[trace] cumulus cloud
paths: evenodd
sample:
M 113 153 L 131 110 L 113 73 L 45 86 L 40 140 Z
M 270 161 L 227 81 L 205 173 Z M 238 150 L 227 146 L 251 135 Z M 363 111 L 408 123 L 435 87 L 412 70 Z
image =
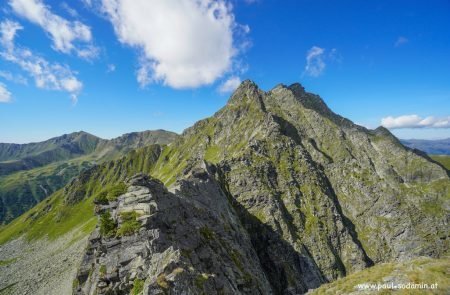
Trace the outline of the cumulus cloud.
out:
M 305 74 L 312 77 L 317 77 L 321 75 L 325 69 L 326 65 L 324 58 L 325 49 L 317 46 L 313 46 L 312 48 L 308 50 L 306 57 L 306 64 L 305 68 L 304 73 Z
M 137 72 L 137 79 L 142 87 L 150 83 L 160 82 L 174 88 L 193 88 L 210 84 L 232 70 L 233 62 L 239 51 L 240 46 L 236 45 L 235 32 L 241 30 L 244 34 L 249 31 L 249 27 L 238 25 L 235 21 L 231 4 L 224 0 L 135 0 L 131 1 L 121 0 L 98 0 L 86 2 L 97 6 L 112 24 L 120 42 L 138 49 L 140 53 L 139 62 L 140 66 Z
M 233 77 L 228 78 L 224 83 L 220 85 L 219 90 L 219 92 L 224 93 L 228 93 L 233 91 L 241 84 L 241 80 L 240 78 L 236 76 L 231 76 Z
M 394 44 L 394 47 L 400 47 L 400 46 L 405 44 L 409 42 L 409 40 L 405 37 L 402 36 L 398 37 L 398 38 Z
M 57 63 L 52 63 L 41 57 L 35 54 L 29 49 L 16 46 L 14 39 L 18 31 L 24 28 L 17 23 L 9 20 L 6 20 L 0 23 L 0 45 L 4 48 L 0 53 L 0 57 L 7 61 L 17 65 L 34 79 L 35 83 L 38 88 L 65 91 L 69 93 L 71 98 L 74 103 L 77 101 L 77 97 L 81 90 L 83 85 L 76 77 L 75 73 L 67 66 Z
M 11 101 L 12 94 L 10 93 L 4 84 L 0 82 L 0 103 L 6 103 Z
M 439 118 L 431 116 L 424 118 L 414 114 L 412 115 L 405 115 L 397 117 L 389 116 L 381 119 L 381 125 L 387 128 L 391 129 L 414 128 L 450 128 L 450 116 L 444 117 Z
M 42 0 L 10 0 L 9 5 L 16 14 L 41 27 L 49 36 L 52 40 L 53 44 L 52 46 L 54 50 L 64 53 L 68 53 L 75 52 L 79 57 L 89 59 L 96 57 L 98 54 L 98 48 L 92 44 L 92 35 L 90 27 L 78 21 L 70 21 L 60 16 L 55 14 L 51 11 L 49 6 L 45 5 Z

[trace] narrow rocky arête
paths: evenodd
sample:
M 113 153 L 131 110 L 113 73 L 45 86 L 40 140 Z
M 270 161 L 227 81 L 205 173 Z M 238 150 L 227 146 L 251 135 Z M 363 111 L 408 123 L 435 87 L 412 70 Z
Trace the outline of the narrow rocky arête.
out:
M 77 284 L 74 290 L 75 294 L 111 294 L 128 293 L 132 290 L 137 294 L 164 294 L 170 289 L 171 293 L 199 294 L 203 293 L 210 294 L 221 290 L 226 294 L 235 294 L 241 291 L 259 293 L 271 292 L 271 287 L 258 261 L 257 255 L 251 244 L 251 239 L 240 223 L 235 211 L 229 203 L 226 196 L 215 181 L 210 171 L 213 167 L 196 168 L 170 192 L 164 186 L 160 181 L 141 174 L 129 179 L 127 192 L 109 204 L 96 206 L 100 226 L 90 235 L 88 248 L 77 277 Z M 108 233 L 103 231 L 105 215 L 113 225 Z M 307 282 L 312 286 L 319 286 L 320 276 L 315 283 Z M 298 291 L 306 290 L 299 282 Z M 134 229 L 129 226 L 136 222 Z

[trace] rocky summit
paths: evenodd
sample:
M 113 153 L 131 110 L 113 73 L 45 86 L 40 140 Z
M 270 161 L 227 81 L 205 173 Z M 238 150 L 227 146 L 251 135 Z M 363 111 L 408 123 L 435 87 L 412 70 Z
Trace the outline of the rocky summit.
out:
M 213 116 L 197 123 L 167 145 L 153 145 L 129 152 L 125 157 L 90 168 L 48 200 L 48 205 L 37 206 L 18 220 L 27 225 L 26 229 L 13 222 L 0 232 L 13 239 L 27 232 L 62 232 L 60 224 L 68 224 L 67 231 L 95 215 L 98 220 L 95 230 L 91 233 L 73 284 L 73 294 L 302 294 L 344 277 L 354 278 L 357 273 L 367 274 L 366 269 L 399 263 L 403 265 L 422 259 L 448 260 L 449 236 L 450 181 L 448 171 L 422 153 L 406 147 L 385 128 L 366 129 L 332 112 L 319 96 L 309 93 L 299 84 L 277 86 L 269 91 L 264 91 L 251 81 L 244 81 L 231 97 L 228 103 Z M 71 216 L 72 208 L 89 208 L 91 213 L 74 220 Z

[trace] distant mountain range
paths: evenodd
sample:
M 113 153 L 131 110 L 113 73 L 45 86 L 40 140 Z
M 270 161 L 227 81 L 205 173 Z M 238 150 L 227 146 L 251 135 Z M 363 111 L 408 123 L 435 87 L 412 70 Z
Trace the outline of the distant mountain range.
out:
M 82 171 L 95 165 L 122 156 L 131 150 L 153 144 L 166 144 L 174 140 L 178 135 L 172 132 L 161 130 L 128 133 L 110 140 L 103 139 L 83 131 L 67 134 L 41 142 L 25 144 L 0 143 L 0 224 L 8 222 L 29 209 L 40 201 L 65 185 L 71 179 Z
M 162 130 L 157 130 L 153 131 L 149 131 L 129 133 L 110 140 L 106 140 L 82 131 L 63 135 L 41 142 L 25 144 L 20 144 L 0 143 L 0 176 L 9 174 L 16 171 L 27 170 L 46 165 L 55 162 L 68 160 L 82 156 L 90 155 L 92 160 L 100 160 L 111 159 L 132 149 L 155 143 L 166 144 L 171 141 L 176 137 L 175 133 Z
M 448 139 L 436 140 L 423 140 L 417 139 L 401 140 L 401 143 L 408 147 L 420 150 L 425 152 L 430 155 L 450 155 L 450 138 L 446 138 Z

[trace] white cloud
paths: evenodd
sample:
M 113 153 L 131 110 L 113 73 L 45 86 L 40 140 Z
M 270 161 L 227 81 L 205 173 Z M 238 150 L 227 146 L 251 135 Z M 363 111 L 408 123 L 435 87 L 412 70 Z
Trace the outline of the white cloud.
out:
M 21 75 L 17 75 L 7 71 L 0 70 L 0 77 L 4 79 L 18 84 L 27 85 L 28 83 L 27 79 Z
M 228 93 L 233 91 L 241 84 L 241 80 L 240 78 L 236 76 L 231 76 L 233 77 L 228 78 L 224 83 L 220 85 L 219 90 L 219 92 L 224 93 Z
M 409 39 L 405 38 L 407 37 L 399 36 L 394 45 L 394 47 L 398 47 L 405 44 L 409 42 Z
M 152 76 L 152 70 L 154 63 L 144 59 L 145 58 L 141 58 L 140 65 L 140 66 L 137 72 L 136 77 L 138 82 L 141 87 L 144 87 L 149 84 L 154 80 Z
M 305 75 L 316 78 L 323 74 L 328 63 L 342 63 L 343 58 L 336 48 L 329 49 L 330 50 L 316 46 L 313 46 L 307 51 L 306 56 L 306 63 L 305 68 L 302 75 Z
M 79 57 L 89 59 L 96 57 L 98 54 L 98 48 L 92 44 L 92 35 L 90 27 L 78 21 L 69 21 L 55 14 L 51 11 L 49 6 L 45 5 L 42 0 L 10 0 L 9 4 L 15 13 L 33 23 L 37 24 L 44 30 L 45 30 L 53 42 L 53 49 L 65 53 L 75 52 Z
M 81 90 L 83 85 L 76 77 L 74 72 L 67 66 L 56 63 L 52 63 L 41 57 L 36 55 L 29 49 L 16 46 L 14 39 L 18 31 L 23 28 L 17 23 L 9 20 L 6 20 L 0 23 L 0 43 L 4 48 L 4 50 L 0 51 L 0 56 L 5 60 L 17 65 L 34 79 L 35 83 L 38 88 L 65 91 L 69 93 L 73 102 L 76 102 L 77 97 Z
M 312 77 L 317 77 L 321 75 L 325 69 L 326 65 L 324 58 L 325 49 L 317 46 L 313 46 L 312 48 L 308 50 L 306 57 L 306 64 L 305 68 L 304 73 L 305 74 Z
M 0 35 L 1 33 L 0 40 L 1 44 L 7 48 L 8 49 L 12 49 L 13 47 L 13 42 L 16 35 L 18 31 L 22 30 L 23 28 L 19 23 L 8 20 L 7 20 L 0 23 Z
M 150 83 L 160 82 L 174 88 L 193 88 L 212 83 L 233 69 L 233 61 L 241 47 L 235 44 L 235 32 L 241 30 L 245 33 L 249 31 L 249 27 L 238 25 L 235 21 L 231 5 L 226 0 L 135 0 L 131 1 L 121 0 L 97 0 L 98 5 L 107 18 L 111 21 L 120 42 L 138 49 L 142 53 L 139 59 L 140 67 L 137 72 L 137 79 L 142 87 Z
M 415 115 L 405 115 L 396 117 L 389 116 L 381 119 L 381 125 L 387 128 L 391 129 L 414 128 L 450 128 L 450 116 L 438 118 L 431 116 L 423 118 L 419 116 L 414 114 Z
M 12 94 L 10 93 L 4 84 L 0 82 L 0 103 L 6 103 L 11 101 Z

